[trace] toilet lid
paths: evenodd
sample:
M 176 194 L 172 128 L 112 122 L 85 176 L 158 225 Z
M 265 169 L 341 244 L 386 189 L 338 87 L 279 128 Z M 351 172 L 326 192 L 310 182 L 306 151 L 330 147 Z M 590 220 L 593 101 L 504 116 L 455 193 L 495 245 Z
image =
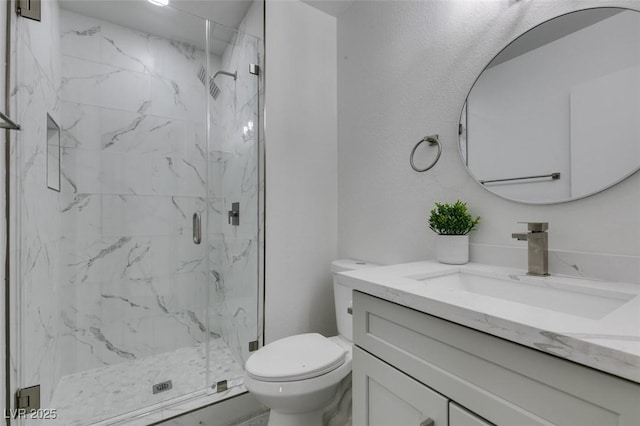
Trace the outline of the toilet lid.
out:
M 246 371 L 249 376 L 257 380 L 274 382 L 304 380 L 325 374 L 337 368 L 345 362 L 345 349 L 320 334 L 312 333 L 287 337 L 266 345 L 250 356 L 246 364 Z

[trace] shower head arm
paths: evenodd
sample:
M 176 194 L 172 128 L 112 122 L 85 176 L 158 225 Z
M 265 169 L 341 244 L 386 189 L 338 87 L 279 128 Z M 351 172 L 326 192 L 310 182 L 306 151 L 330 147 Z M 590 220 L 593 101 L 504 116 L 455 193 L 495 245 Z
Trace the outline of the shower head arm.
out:
M 233 77 L 234 81 L 237 79 L 237 72 L 231 73 L 232 72 L 223 71 L 219 71 L 215 73 L 212 78 L 214 79 L 220 74 L 229 76 Z

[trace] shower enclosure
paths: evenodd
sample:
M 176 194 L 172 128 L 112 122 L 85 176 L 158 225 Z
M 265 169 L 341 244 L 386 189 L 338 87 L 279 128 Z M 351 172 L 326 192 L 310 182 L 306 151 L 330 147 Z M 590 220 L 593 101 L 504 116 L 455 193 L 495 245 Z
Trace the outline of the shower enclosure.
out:
M 262 11 L 261 2 L 247 3 L 237 30 L 167 7 L 156 6 L 145 1 L 50 1 L 43 1 L 40 22 L 12 15 L 11 106 L 22 130 L 12 133 L 10 169 L 10 367 L 12 409 L 28 403 L 30 392 L 39 391 L 41 415 L 52 409 L 56 419 L 45 424 L 75 425 L 110 424 L 199 398 L 207 404 L 241 392 L 244 361 L 261 342 L 262 319 L 261 228 L 261 81 L 262 39 L 250 34 L 252 23 Z M 36 424 L 38 420 L 16 419 L 15 424 Z

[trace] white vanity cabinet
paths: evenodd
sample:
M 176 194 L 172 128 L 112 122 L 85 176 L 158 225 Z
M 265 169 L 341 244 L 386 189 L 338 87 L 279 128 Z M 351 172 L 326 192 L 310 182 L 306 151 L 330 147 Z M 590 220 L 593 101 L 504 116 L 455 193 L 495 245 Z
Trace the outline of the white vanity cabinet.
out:
M 448 412 L 448 400 L 444 397 L 426 386 L 371 355 L 358 347 L 353 348 L 353 370 L 352 381 L 354 400 L 353 425 L 386 426 L 398 425 L 441 426 L 447 424 Z
M 452 401 L 449 401 L 449 426 L 492 426 L 492 424 L 484 420 Z
M 568 425 L 573 426 L 640 425 L 640 385 L 566 360 L 562 359 L 381 299 L 355 291 L 353 299 L 354 342 L 353 365 L 353 425 L 416 426 L 424 425 L 445 426 L 487 426 Z

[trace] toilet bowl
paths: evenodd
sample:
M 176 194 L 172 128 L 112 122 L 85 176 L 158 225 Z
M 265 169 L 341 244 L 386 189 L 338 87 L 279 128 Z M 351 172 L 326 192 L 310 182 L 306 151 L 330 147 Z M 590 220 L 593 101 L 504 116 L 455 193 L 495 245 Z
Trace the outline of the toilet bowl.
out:
M 351 306 L 352 290 L 340 284 L 334 275 L 333 286 L 339 335 L 328 338 L 316 333 L 300 334 L 284 338 L 266 345 L 251 355 L 246 364 L 244 380 L 245 387 L 263 404 L 270 409 L 269 426 L 322 426 L 324 413 L 335 399 L 341 384 L 350 379 L 352 348 L 352 333 L 351 316 L 347 309 Z M 358 269 L 377 265 L 351 260 L 332 261 L 331 267 L 332 273 Z

